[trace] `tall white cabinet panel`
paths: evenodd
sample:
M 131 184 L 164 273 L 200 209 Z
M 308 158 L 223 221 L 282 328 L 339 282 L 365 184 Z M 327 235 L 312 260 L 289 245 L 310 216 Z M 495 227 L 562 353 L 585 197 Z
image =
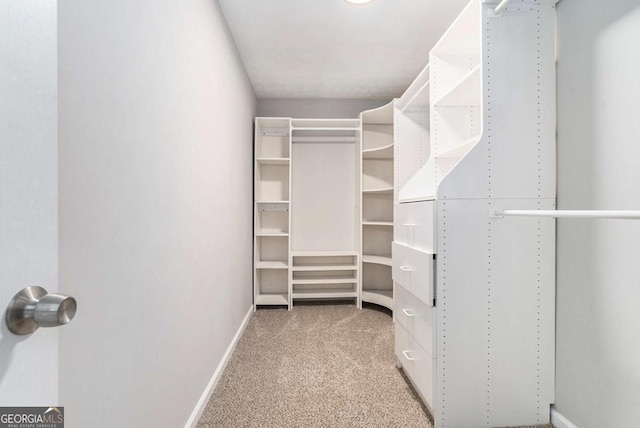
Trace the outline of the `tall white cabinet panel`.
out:
M 395 285 L 396 352 L 399 362 L 434 416 L 436 428 L 494 427 L 547 424 L 554 399 L 555 223 L 553 219 L 495 218 L 489 213 L 496 209 L 555 209 L 555 1 L 538 0 L 510 3 L 500 15 L 493 13 L 498 1 L 473 0 L 430 52 L 429 65 L 396 104 L 396 175 L 409 176 L 400 188 L 395 209 L 393 267 Z M 434 254 L 435 260 L 422 262 L 422 272 L 433 269 L 433 307 L 407 270 L 411 270 L 410 250 Z M 428 120 L 413 120 L 417 111 L 424 111 L 418 88 L 428 88 Z M 403 148 L 412 147 L 416 159 L 428 153 L 425 163 L 402 161 Z M 430 377 L 416 368 L 429 366 L 424 361 L 433 362 Z M 424 135 L 428 135 L 428 151 L 421 147 Z
M 395 189 L 394 164 L 394 107 L 392 102 L 379 108 L 361 113 L 362 134 L 361 168 L 362 174 L 361 185 L 361 266 L 362 278 L 360 283 L 361 301 L 377 304 L 393 310 L 393 284 L 391 268 L 391 258 L 393 235 L 393 213 Z
M 290 299 L 289 285 L 290 211 L 290 155 L 291 151 L 290 132 L 290 118 L 257 118 L 255 123 L 254 210 L 254 309 L 259 305 L 289 305 Z

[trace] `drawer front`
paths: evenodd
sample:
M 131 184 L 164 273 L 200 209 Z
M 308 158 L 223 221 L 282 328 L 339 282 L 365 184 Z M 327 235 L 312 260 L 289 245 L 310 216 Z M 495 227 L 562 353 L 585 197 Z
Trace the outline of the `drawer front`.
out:
M 392 257 L 393 261 L 392 274 L 393 280 L 405 288 L 429 306 L 433 306 L 434 294 L 434 263 L 433 254 L 428 253 L 408 247 L 399 243 L 393 242 L 392 247 Z
M 394 224 L 394 241 L 416 249 L 431 253 L 435 253 L 436 246 L 435 245 L 436 228 L 435 215 L 435 201 L 426 201 L 422 202 L 404 203 L 396 205 L 395 219 Z
M 436 358 L 435 335 L 435 307 L 430 307 L 418 299 L 402 287 L 395 287 L 394 295 L 395 301 L 394 313 L 396 320 L 406 329 L 409 334 L 432 358 Z
M 436 360 L 432 358 L 426 353 L 400 324 L 396 322 L 395 327 L 395 343 L 396 355 L 407 375 L 411 380 L 430 410 L 434 410 L 434 390 L 435 380 Z

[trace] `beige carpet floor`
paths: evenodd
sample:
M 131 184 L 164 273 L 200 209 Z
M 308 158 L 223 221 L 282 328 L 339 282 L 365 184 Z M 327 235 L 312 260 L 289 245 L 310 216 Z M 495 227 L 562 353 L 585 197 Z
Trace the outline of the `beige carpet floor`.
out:
M 430 416 L 401 372 L 395 366 L 393 325 L 391 315 L 381 310 L 369 308 L 358 310 L 353 304 L 331 305 L 297 305 L 289 312 L 283 309 L 263 309 L 256 312 L 249 322 L 198 424 L 199 428 L 225 427 L 332 427 L 432 427 Z

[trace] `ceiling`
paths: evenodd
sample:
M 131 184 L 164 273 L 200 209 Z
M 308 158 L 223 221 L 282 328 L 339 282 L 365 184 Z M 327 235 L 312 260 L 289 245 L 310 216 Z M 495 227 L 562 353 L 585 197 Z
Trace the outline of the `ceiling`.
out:
M 376 0 L 367 5 L 356 6 L 339 0 L 218 0 L 225 16 L 258 98 L 327 98 L 386 99 L 400 96 L 428 61 L 428 52 L 468 2 L 468 0 Z

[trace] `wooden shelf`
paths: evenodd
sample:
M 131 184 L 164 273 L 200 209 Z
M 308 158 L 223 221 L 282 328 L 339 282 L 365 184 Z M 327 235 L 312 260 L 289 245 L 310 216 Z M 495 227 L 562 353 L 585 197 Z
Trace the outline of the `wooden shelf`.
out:
M 363 193 L 392 193 L 393 191 L 393 187 L 384 187 L 386 188 L 368 189 L 362 189 Z
M 378 226 L 393 227 L 393 222 L 373 221 L 363 221 L 362 224 L 364 226 Z
M 328 278 L 316 279 L 293 279 L 291 284 L 350 284 L 358 282 L 356 278 L 344 278 L 326 277 Z
M 298 264 L 293 266 L 292 269 L 294 271 L 333 271 L 356 270 L 358 265 L 350 264 L 337 264 L 319 265 L 311 264 L 303 265 Z
M 287 158 L 257 158 L 256 160 L 258 164 L 263 165 L 289 165 L 291 159 Z
M 289 302 L 288 301 L 287 294 L 261 294 L 256 297 L 256 305 L 279 305 L 288 306 Z
M 256 264 L 256 268 L 259 269 L 288 269 L 288 263 L 284 261 L 258 261 Z
M 387 308 L 393 311 L 393 290 L 362 290 L 362 298 L 363 302 L 373 303 Z M 367 285 L 363 285 L 364 288 Z
M 357 256 L 359 252 L 347 250 L 349 251 L 292 251 L 291 254 L 294 257 L 319 257 L 350 256 Z
M 371 255 L 363 255 L 362 258 L 362 262 L 365 263 L 379 264 L 381 265 L 392 266 L 392 259 L 391 257 L 387 257 Z
M 394 146 L 393 143 L 386 146 L 376 148 L 368 149 L 362 151 L 363 157 L 365 159 L 393 159 L 393 150 Z
M 294 291 L 292 295 L 294 299 L 300 298 L 313 299 L 319 299 L 326 298 L 324 299 L 343 298 L 357 298 L 357 292 L 351 288 L 347 288 L 345 289 L 317 290 L 302 290 Z
M 288 233 L 276 232 L 258 232 L 260 233 L 256 233 L 256 237 L 286 237 L 290 235 Z

